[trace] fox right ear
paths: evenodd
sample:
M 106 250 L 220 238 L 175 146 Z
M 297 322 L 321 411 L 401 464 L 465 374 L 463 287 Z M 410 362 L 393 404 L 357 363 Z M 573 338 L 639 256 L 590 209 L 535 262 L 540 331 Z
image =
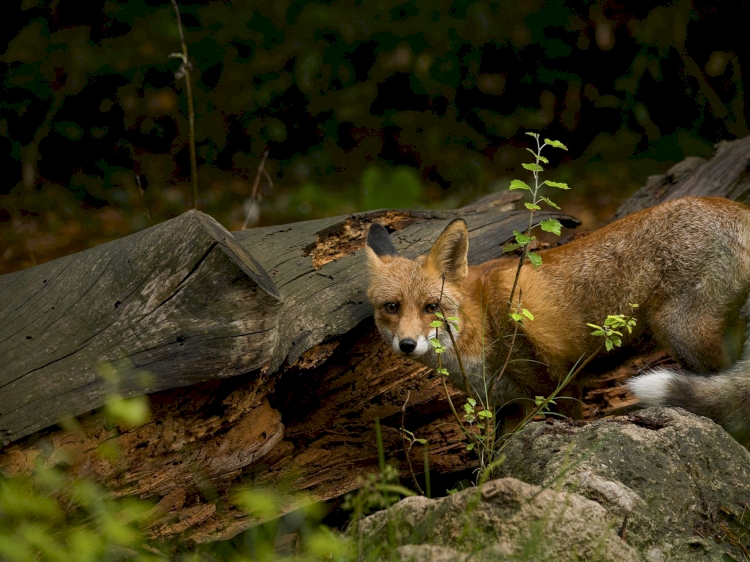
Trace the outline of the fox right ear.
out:
M 380 223 L 372 223 L 369 229 L 367 239 L 367 245 L 378 257 L 393 256 L 399 255 L 398 254 L 397 250 L 390 239 L 387 229 Z

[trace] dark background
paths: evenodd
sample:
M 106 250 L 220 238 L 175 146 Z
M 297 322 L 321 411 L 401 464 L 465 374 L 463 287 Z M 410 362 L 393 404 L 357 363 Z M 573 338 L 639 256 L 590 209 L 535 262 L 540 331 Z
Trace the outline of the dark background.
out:
M 573 190 L 555 199 L 592 229 L 607 221 L 619 202 L 653 175 L 688 155 L 710 156 L 714 142 L 747 135 L 744 97 L 748 9 L 745 2 L 674 2 L 637 9 L 618 2 L 551 1 L 272 1 L 256 2 L 221 1 L 180 2 L 193 71 L 199 175 L 199 207 L 232 230 L 240 227 L 262 152 L 271 151 L 266 166 L 275 186 L 261 181 L 260 224 L 280 223 L 379 207 L 456 207 L 479 195 L 506 188 L 513 177 L 529 180 L 521 166 L 531 139 L 522 133 L 530 129 L 567 144 L 570 152 L 550 151 L 550 179 L 569 182 Z M 25 0 L 5 5 L 0 42 L 3 94 L 0 103 L 0 272 L 13 271 L 131 233 L 185 211 L 190 204 L 187 108 L 184 81 L 174 79 L 179 62 L 167 56 L 180 49 L 175 13 L 169 3 L 142 0 L 94 2 Z

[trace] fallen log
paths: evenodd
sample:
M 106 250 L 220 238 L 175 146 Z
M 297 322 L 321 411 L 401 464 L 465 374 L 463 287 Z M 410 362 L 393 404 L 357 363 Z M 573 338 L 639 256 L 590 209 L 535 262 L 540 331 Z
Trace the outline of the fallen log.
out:
M 650 176 L 646 184 L 642 187 L 619 207 L 614 218 L 618 219 L 628 214 L 657 204 L 664 201 L 691 195 L 711 195 L 724 197 L 745 203 L 750 202 L 750 177 L 747 172 L 750 161 L 750 136 L 735 141 L 722 141 L 716 144 L 714 156 L 708 160 L 698 157 L 688 157 L 668 170 L 666 174 Z
M 501 245 L 526 226 L 528 212 L 514 210 L 515 193 L 493 195 L 456 211 L 380 211 L 239 232 L 232 236 L 204 214 L 193 212 L 123 240 L 28 270 L 1 277 L 3 326 L 0 356 L 7 357 L 0 378 L 7 392 L 0 400 L 0 423 L 6 444 L 0 463 L 4 474 L 28 473 L 41 455 L 49 465 L 62 459 L 80 474 L 95 478 L 118 496 L 133 495 L 158 501 L 149 529 L 155 538 L 179 537 L 202 541 L 231 536 L 255 523 L 233 505 L 232 488 L 238 485 L 288 486 L 320 501 L 338 497 L 357 487 L 357 479 L 378 466 L 373 420 L 382 419 L 384 444 L 389 456 L 404 460 L 401 424 L 428 440 L 432 468 L 448 472 L 472 466 L 474 460 L 463 448 L 440 384 L 425 368 L 394 356 L 376 333 L 365 294 L 366 274 L 362 253 L 368 224 L 378 220 L 394 231 L 394 242 L 410 258 L 425 252 L 448 221 L 463 215 L 471 232 L 470 262 L 477 263 L 502 255 Z M 91 410 L 102 406 L 109 395 L 130 396 L 149 392 L 153 420 L 138 428 L 113 427 Z M 98 375 L 103 362 L 119 375 L 115 389 Z M 79 415 L 76 429 L 48 428 L 62 417 Z M 116 460 L 99 455 L 101 445 L 115 442 L 120 453 Z M 558 213 L 540 213 L 537 220 L 554 217 L 573 227 L 578 221 Z M 413 453 L 422 465 L 420 446 Z M 139 387 L 147 371 L 147 385 Z

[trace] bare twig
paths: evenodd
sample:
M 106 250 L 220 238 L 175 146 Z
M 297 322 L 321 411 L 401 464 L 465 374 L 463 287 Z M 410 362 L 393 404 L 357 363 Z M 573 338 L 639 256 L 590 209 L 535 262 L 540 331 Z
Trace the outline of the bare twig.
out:
M 168 58 L 177 58 L 181 59 L 181 64 L 179 69 L 175 74 L 175 79 L 185 78 L 188 101 L 189 141 L 191 169 L 192 191 L 192 208 L 197 210 L 198 189 L 197 160 L 195 142 L 195 118 L 190 71 L 192 67 L 189 61 L 179 9 L 176 0 L 171 0 L 176 13 L 177 21 L 181 44 L 182 53 L 171 53 Z
M 145 214 L 150 224 L 151 218 L 145 199 L 145 192 L 142 186 L 140 176 L 141 175 L 137 174 L 135 176 L 137 187 L 138 187 Z
M 256 221 L 259 214 L 259 203 L 261 196 L 258 190 L 261 174 L 263 174 L 267 181 L 271 189 L 273 189 L 273 182 L 269 173 L 265 170 L 264 166 L 269 153 L 267 149 L 263 154 L 259 165 L 257 171 L 250 197 L 246 202 L 246 215 L 241 230 L 246 229 L 251 221 L 253 214 L 258 213 L 256 216 Z
M 259 165 L 257 171 L 252 190 L 251 194 L 251 198 L 256 199 L 258 195 L 257 192 L 259 185 L 260 177 L 263 172 L 266 178 L 269 183 L 271 188 L 273 188 L 273 183 L 269 175 L 264 168 L 265 162 L 269 154 L 269 150 L 265 150 L 263 154 Z
M 410 394 L 408 390 L 406 399 L 401 409 L 402 415 L 401 423 L 402 443 L 405 455 L 414 484 L 420 495 L 425 495 L 418 482 L 412 464 L 410 457 L 410 452 L 414 443 L 413 435 L 409 442 L 409 446 L 407 449 L 406 444 L 405 421 L 405 411 L 409 402 Z
M 453 349 L 457 359 L 464 385 L 464 389 L 467 395 L 471 396 L 470 386 L 467 374 L 464 368 L 460 352 L 457 347 L 456 342 L 451 329 L 450 324 L 442 308 L 442 299 L 444 292 L 445 278 L 445 274 L 441 274 L 442 279 L 441 290 L 438 302 L 438 309 L 443 315 L 443 320 L 451 341 Z M 436 328 L 436 339 L 438 335 L 438 328 Z
M 519 322 L 515 322 L 514 330 L 506 359 L 501 369 L 497 373 L 493 375 L 490 385 L 489 398 L 491 401 L 493 396 L 496 382 L 503 376 L 512 355 L 516 338 L 518 333 L 519 326 Z M 519 287 L 519 299 L 517 305 L 519 311 L 522 307 L 522 295 Z

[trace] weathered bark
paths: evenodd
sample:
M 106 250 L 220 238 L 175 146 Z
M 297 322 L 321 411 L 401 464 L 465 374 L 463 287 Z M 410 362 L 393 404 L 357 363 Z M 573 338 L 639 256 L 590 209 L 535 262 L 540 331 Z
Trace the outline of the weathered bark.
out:
M 278 291 L 259 263 L 234 240 L 233 236 L 205 214 L 190 211 L 175 219 L 113 242 L 16 273 L 0 276 L 0 437 L 5 444 L 69 417 L 101 407 L 109 394 L 132 396 L 239 374 L 260 368 L 272 361 L 282 304 Z M 118 380 L 105 380 L 100 369 L 109 363 Z
M 64 457 L 74 470 L 103 482 L 115 494 L 151 498 L 159 502 L 149 529 L 155 537 L 181 536 L 201 541 L 234 534 L 254 523 L 232 506 L 230 484 L 288 485 L 318 499 L 336 498 L 356 487 L 358 478 L 378 466 L 373 421 L 381 418 L 387 455 L 402 458 L 401 423 L 429 442 L 432 468 L 448 471 L 472 466 L 449 414 L 440 381 L 428 378 L 428 369 L 395 357 L 376 334 L 365 295 L 365 268 L 361 249 L 370 221 L 377 220 L 395 229 L 394 242 L 407 257 L 424 253 L 450 218 L 465 217 L 471 233 L 470 262 L 477 263 L 501 256 L 501 245 L 528 222 L 527 212 L 512 210 L 516 194 L 501 194 L 456 211 L 380 211 L 229 234 L 203 214 L 193 212 L 129 238 L 0 279 L 10 305 L 4 306 L 7 361 L 3 374 L 7 392 L 0 404 L 7 442 L 53 423 L 62 415 L 81 414 L 104 404 L 109 389 L 96 375 L 101 361 L 113 363 L 120 377 L 118 395 L 127 396 L 144 391 L 137 387 L 138 374 L 149 370 L 153 421 L 135 430 L 110 428 L 98 415 L 82 415 L 78 430 L 45 430 L 37 437 L 6 447 L 0 463 L 7 474 L 29 471 L 40 454 L 51 464 Z M 98 446 L 117 435 L 120 457 L 115 461 L 99 456 Z M 23 348 L 26 334 L 43 341 L 43 353 Z M 538 220 L 554 215 L 571 227 L 577 221 L 556 213 L 542 213 Z M 422 451 L 417 447 L 413 458 L 421 466 Z
M 0 387 L 0 439 L 6 444 L 69 417 L 100 408 L 111 394 L 127 397 L 262 370 L 275 373 L 284 362 L 293 363 L 302 353 L 328 338 L 346 333 L 370 314 L 363 291 L 365 282 L 361 253 L 349 254 L 363 243 L 366 226 L 374 219 L 402 229 L 395 237 L 407 255 L 418 255 L 455 212 L 375 212 L 240 232 L 235 237 L 208 216 L 192 210 L 175 219 L 123 239 L 0 278 Z M 471 258 L 479 262 L 500 255 L 498 243 L 511 237 L 513 228 L 523 228 L 524 212 L 498 213 L 490 201 L 486 207 L 464 210 L 475 240 Z M 116 374 L 116 384 L 102 377 L 103 364 Z M 571 224 L 572 219 L 554 214 Z

